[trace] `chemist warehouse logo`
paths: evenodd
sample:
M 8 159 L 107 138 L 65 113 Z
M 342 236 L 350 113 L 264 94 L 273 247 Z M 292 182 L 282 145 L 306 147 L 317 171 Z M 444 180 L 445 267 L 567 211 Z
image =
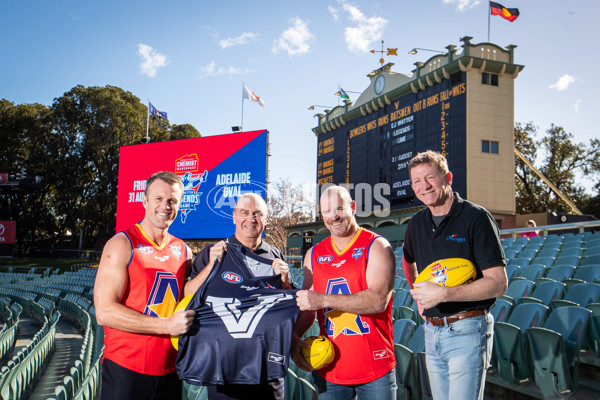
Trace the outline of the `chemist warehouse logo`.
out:
M 208 171 L 206 170 L 201 174 L 193 174 L 198 171 L 199 158 L 197 154 L 193 154 L 189 155 L 186 155 L 175 160 L 175 173 L 184 175 L 180 175 L 183 185 L 183 194 L 180 209 L 181 223 L 185 224 L 188 216 L 192 212 L 199 206 L 202 193 L 198 191 L 202 183 L 206 182 L 208 177 Z
M 207 202 L 209 207 L 213 213 L 223 218 L 233 219 L 233 212 L 237 198 L 248 193 L 255 193 L 264 198 L 265 188 L 264 184 L 251 180 L 251 172 L 243 172 L 239 173 L 226 173 L 216 175 L 215 184 L 213 188 L 207 193 Z

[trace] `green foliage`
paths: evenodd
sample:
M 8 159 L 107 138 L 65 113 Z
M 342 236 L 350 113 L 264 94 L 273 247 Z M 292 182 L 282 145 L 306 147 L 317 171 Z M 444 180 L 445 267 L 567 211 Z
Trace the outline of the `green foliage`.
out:
M 81 241 L 82 247 L 100 249 L 104 241 L 115 233 L 119 151 L 120 147 L 143 143 L 146 135 L 147 107 L 133 94 L 115 86 L 95 87 L 86 87 L 79 85 L 54 100 L 51 108 L 38 104 L 28 105 L 16 105 L 6 100 L 0 100 L 0 139 L 4 145 L 0 155 L 0 172 L 21 173 L 27 177 L 42 176 L 42 189 L 28 194 L 10 195 L 0 195 L 0 217 L 17 219 L 18 251 L 23 252 L 30 246 L 78 248 Z M 154 142 L 196 137 L 200 136 L 199 132 L 189 124 L 171 126 L 166 119 L 150 115 L 149 138 Z
M 598 215 L 597 210 L 593 212 L 595 203 L 578 180 L 578 176 L 584 175 L 591 179 L 600 177 L 599 161 L 600 155 L 600 141 L 596 139 L 590 140 L 589 144 L 579 143 L 574 143 L 572 134 L 567 132 L 561 127 L 553 125 L 546 131 L 546 135 L 539 140 L 534 139 L 537 133 L 537 127 L 530 123 L 524 124 L 516 123 L 515 128 L 515 147 L 564 195 L 570 200 L 583 212 Z M 521 214 L 536 213 L 551 211 L 566 213 L 571 213 L 572 209 L 519 158 L 515 156 L 516 162 L 515 166 L 516 202 L 516 211 Z M 600 183 L 595 187 L 598 190 Z

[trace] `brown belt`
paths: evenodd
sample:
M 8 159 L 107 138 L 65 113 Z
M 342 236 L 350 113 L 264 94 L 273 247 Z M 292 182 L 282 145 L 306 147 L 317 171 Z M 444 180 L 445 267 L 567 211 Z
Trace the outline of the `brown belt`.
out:
M 426 317 L 426 320 L 434 326 L 441 326 L 459 321 L 460 320 L 469 318 L 477 316 L 485 315 L 485 310 L 473 310 L 462 312 L 452 315 L 445 317 Z

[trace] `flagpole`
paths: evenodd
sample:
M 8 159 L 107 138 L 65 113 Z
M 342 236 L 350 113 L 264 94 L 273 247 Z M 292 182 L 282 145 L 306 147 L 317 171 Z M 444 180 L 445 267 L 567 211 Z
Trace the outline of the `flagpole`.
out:
M 242 104 L 241 120 L 241 124 L 240 128 L 243 133 L 243 119 L 244 103 L 245 85 L 243 81 L 243 87 Z
M 146 143 L 149 143 L 149 113 L 150 103 L 148 98 L 147 118 L 147 122 L 146 139 Z
M 489 0 L 488 1 L 488 40 L 487 40 L 489 44 L 490 40 L 490 28 L 491 10 L 491 4 Z

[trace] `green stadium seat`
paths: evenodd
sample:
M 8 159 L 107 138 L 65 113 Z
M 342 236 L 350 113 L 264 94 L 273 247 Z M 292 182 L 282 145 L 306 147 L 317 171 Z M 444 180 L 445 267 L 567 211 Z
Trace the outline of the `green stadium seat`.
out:
M 199 386 L 190 384 L 183 380 L 183 385 L 182 390 L 183 394 L 182 396 L 182 400 L 208 400 L 208 392 L 205 386 Z M 288 383 L 287 375 L 284 379 L 286 387 Z M 288 375 L 290 372 L 288 369 Z M 295 373 L 293 376 L 295 377 Z
M 510 264 L 505 267 L 508 281 L 510 282 L 514 277 L 518 276 L 519 271 L 521 268 L 521 267 L 517 265 L 512 265 Z
M 529 238 L 529 244 L 536 244 L 543 245 L 544 241 L 545 241 L 543 237 L 541 236 L 533 236 Z
M 527 258 L 531 260 L 535 258 L 537 254 L 538 251 L 533 249 L 523 249 L 522 251 L 518 253 L 518 257 L 521 258 Z
M 544 275 L 546 267 L 541 264 L 533 264 L 531 265 L 523 266 L 519 272 L 518 277 L 527 279 L 533 282 Z
M 559 248 L 550 248 L 542 247 L 542 249 L 537 253 L 537 257 L 549 257 L 554 258 L 558 255 L 559 251 Z
M 513 245 L 522 245 L 523 247 L 527 245 L 529 242 L 529 238 L 525 236 L 525 237 L 523 236 L 515 238 Z
M 494 321 L 501 322 L 506 321 L 511 313 L 513 306 L 513 304 L 506 300 L 498 299 L 495 303 L 493 307 L 491 307 L 490 312 L 494 318 Z
M 400 319 L 393 322 L 393 331 L 394 343 L 406 345 L 409 341 L 411 337 L 417 326 L 415 322 L 411 320 L 407 319 Z
M 576 270 L 573 276 L 573 278 L 582 280 L 586 282 L 591 283 L 600 280 L 600 266 L 590 265 L 582 266 L 577 269 Z
M 588 328 L 587 342 L 590 349 L 593 352 L 598 356 L 600 356 L 600 303 L 593 303 L 589 304 L 585 307 L 592 312 L 589 323 Z
M 398 291 L 394 291 L 393 306 L 395 308 L 402 306 L 410 307 L 413 301 L 412 296 L 409 290 L 396 290 Z
M 517 384 L 526 379 L 530 376 L 530 368 L 527 356 L 527 350 L 526 329 L 532 327 L 537 327 L 543 324 L 549 308 L 543 304 L 529 303 L 517 305 L 507 322 L 499 322 L 494 324 L 494 348 L 493 350 L 495 362 L 493 365 L 499 373 L 503 380 L 510 383 Z
M 532 264 L 541 264 L 546 266 L 546 268 L 551 268 L 554 264 L 555 266 L 555 258 L 554 256 L 548 257 L 540 257 L 538 253 L 538 257 L 536 257 L 533 261 L 532 259 Z
M 578 256 L 565 256 L 561 255 L 556 258 L 554 265 L 569 265 L 578 266 L 580 263 L 580 257 Z
M 551 302 L 550 304 L 553 309 L 569 306 L 575 306 L 586 307 L 588 304 L 600 302 L 600 284 L 590 283 L 586 283 L 584 282 L 571 287 L 562 300 L 556 300 Z
M 397 394 L 396 399 L 408 400 L 421 398 L 420 389 L 419 371 L 416 364 L 417 362 L 416 358 L 412 351 L 407 346 L 396 343 L 394 346 L 394 352 L 396 360 L 396 374 Z
M 499 299 L 509 301 L 512 305 L 516 304 L 518 298 L 523 297 L 527 297 L 532 293 L 534 286 L 534 282 L 526 279 L 520 279 L 518 280 L 514 280 L 510 282 L 506 291 L 504 295 L 500 296 Z
M 566 286 L 565 289 L 565 294 L 569 292 L 570 288 L 574 286 L 579 284 L 586 283 L 586 282 L 580 279 L 569 278 L 569 279 L 562 280 L 563 284 L 564 282 Z
M 565 285 L 564 283 L 556 281 L 545 281 L 547 282 L 542 282 L 536 285 L 531 295 L 526 297 L 522 297 L 517 300 L 519 304 L 532 302 L 541 304 L 546 305 L 550 304 L 554 300 L 562 299 L 564 293 Z
M 531 263 L 531 259 L 527 258 L 526 258 L 517 257 L 510 260 L 509 265 L 517 265 L 521 267 L 523 267 L 528 265 Z
M 586 258 L 581 259 L 579 265 L 581 266 L 596 265 L 600 265 L 600 254 L 588 254 L 584 257 Z
M 531 328 L 526 329 L 533 372 L 532 378 L 544 395 L 560 397 L 573 392 L 578 387 L 578 376 L 577 369 L 579 362 L 579 353 L 584 335 L 591 315 L 591 311 L 581 307 L 562 307 L 552 311 L 543 327 Z
M 572 277 L 575 271 L 575 266 L 569 265 L 557 265 L 553 267 L 548 269 L 547 268 L 546 278 L 553 279 L 557 281 L 562 281 L 568 279 Z

